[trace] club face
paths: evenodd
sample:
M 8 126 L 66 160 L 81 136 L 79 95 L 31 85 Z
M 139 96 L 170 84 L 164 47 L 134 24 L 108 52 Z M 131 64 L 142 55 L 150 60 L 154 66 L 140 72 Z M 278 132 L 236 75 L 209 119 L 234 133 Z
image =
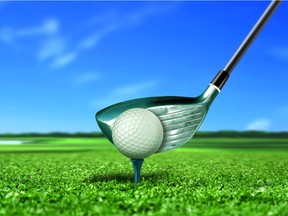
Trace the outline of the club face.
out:
M 162 143 L 157 152 L 162 152 L 174 149 L 183 145 L 190 140 L 201 125 L 206 115 L 207 111 L 205 104 L 201 104 L 201 102 L 194 102 L 192 103 L 161 107 L 152 107 L 147 109 L 156 115 L 161 121 L 164 133 L 163 134 L 163 139 Z M 196 100 L 200 98 L 195 98 Z
M 181 146 L 190 140 L 201 125 L 211 104 L 219 92 L 215 86 L 211 85 L 199 96 L 194 98 L 184 97 L 154 97 L 131 100 L 110 106 L 96 113 L 96 120 L 101 130 L 111 143 L 113 143 L 112 136 L 112 128 L 113 124 L 119 115 L 125 111 L 134 108 L 142 108 L 147 109 L 154 113 L 160 120 L 162 124 L 164 133 L 163 142 L 157 152 L 164 152 Z

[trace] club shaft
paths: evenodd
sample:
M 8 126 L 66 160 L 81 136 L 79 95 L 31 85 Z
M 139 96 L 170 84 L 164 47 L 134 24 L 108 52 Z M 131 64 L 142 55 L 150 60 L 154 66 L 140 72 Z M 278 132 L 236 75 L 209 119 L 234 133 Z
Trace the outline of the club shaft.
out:
M 257 22 L 249 33 L 246 37 L 245 39 L 234 54 L 230 60 L 225 67 L 224 70 L 225 71 L 229 74 L 233 71 L 234 68 L 240 60 L 241 58 L 257 36 L 258 34 L 264 26 L 281 2 L 281 0 L 273 0 L 269 5 Z
M 219 90 L 223 87 L 227 80 L 228 80 L 229 76 L 241 58 L 245 53 L 256 37 L 260 31 L 269 19 L 273 13 L 277 8 L 281 2 L 283 0 L 272 0 L 272 1 L 249 33 L 234 54 L 223 70 L 220 71 L 214 78 L 211 82 L 214 86 L 216 86 Z

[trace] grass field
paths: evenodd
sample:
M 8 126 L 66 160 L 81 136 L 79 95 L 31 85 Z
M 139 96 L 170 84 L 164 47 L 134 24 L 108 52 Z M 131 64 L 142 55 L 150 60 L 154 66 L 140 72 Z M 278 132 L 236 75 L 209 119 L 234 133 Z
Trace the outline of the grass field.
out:
M 145 160 L 142 171 L 143 181 L 138 185 L 133 184 L 132 168 L 129 159 L 117 152 L 113 146 L 104 139 L 68 138 L 50 138 L 17 138 L 17 140 L 31 140 L 31 142 L 23 145 L 0 145 L 0 215 L 165 215 L 279 215 L 288 216 L 288 139 L 195 139 L 183 148 L 164 153 L 153 155 Z

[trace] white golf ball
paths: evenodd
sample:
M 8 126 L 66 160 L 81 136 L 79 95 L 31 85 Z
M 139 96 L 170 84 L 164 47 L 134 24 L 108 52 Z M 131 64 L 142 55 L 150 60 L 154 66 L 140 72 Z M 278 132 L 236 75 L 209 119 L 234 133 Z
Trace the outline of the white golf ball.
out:
M 134 108 L 126 111 L 119 115 L 112 127 L 112 136 L 113 142 L 118 150 L 124 155 L 130 158 L 135 159 L 142 159 L 147 157 L 151 155 L 156 152 L 159 148 L 162 142 L 163 138 L 163 128 L 161 123 L 157 116 L 149 110 L 140 108 Z

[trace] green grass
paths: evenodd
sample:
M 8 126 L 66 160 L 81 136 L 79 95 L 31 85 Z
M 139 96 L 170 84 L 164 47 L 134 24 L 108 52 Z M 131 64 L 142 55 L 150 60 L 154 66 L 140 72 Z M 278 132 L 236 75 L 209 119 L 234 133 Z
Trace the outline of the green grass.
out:
M 24 137 L 10 138 L 0 137 L 0 141 L 3 140 L 21 140 L 32 141 L 24 145 L 0 145 L 0 152 L 10 152 L 10 153 L 23 151 L 28 152 L 38 152 L 49 151 L 53 152 L 64 151 L 88 151 L 103 150 L 114 149 L 113 145 L 111 145 L 107 139 L 103 138 L 60 138 L 42 137 L 30 138 Z M 194 148 L 221 149 L 273 149 L 288 150 L 288 138 L 222 138 L 195 138 L 183 146 L 185 148 Z
M 53 138 L 49 137 L 33 138 L 17 138 L 10 139 L 12 138 L 0 138 L 0 140 L 17 140 L 30 141 L 32 142 L 21 145 L 0 145 L 0 153 L 6 153 L 11 152 L 9 153 L 26 152 L 48 152 L 46 151 L 54 152 L 58 152 L 89 151 L 105 149 L 114 149 L 113 145 L 111 145 L 107 139 L 103 138 Z
M 286 147 L 288 140 L 283 139 L 279 140 L 233 139 L 199 139 L 195 140 L 195 148 L 182 148 L 172 151 L 151 156 L 144 161 L 142 172 L 142 182 L 138 185 L 133 185 L 132 166 L 129 160 L 116 151 L 114 147 L 105 140 L 91 139 L 39 138 L 33 143 L 16 146 L 0 146 L 0 215 L 118 215 L 234 215 L 288 215 L 288 152 Z M 227 149 L 228 142 L 232 146 L 243 144 L 249 147 L 240 150 Z M 265 149 L 252 149 L 249 146 L 261 142 Z M 268 147 L 274 143 L 279 144 L 281 151 Z M 187 144 L 187 147 L 191 147 L 193 142 Z M 202 143 L 205 148 L 197 145 Z

